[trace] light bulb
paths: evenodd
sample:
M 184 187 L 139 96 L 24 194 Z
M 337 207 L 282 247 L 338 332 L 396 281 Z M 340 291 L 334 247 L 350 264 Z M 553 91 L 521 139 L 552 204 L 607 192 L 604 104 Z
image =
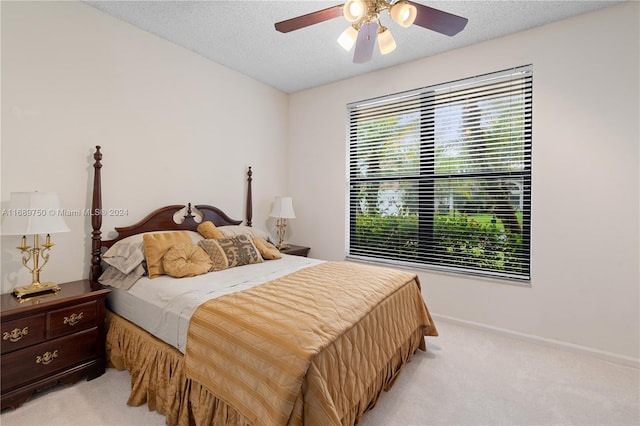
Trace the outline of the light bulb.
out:
M 414 22 L 417 15 L 417 11 L 416 7 L 412 5 L 405 1 L 401 1 L 394 4 L 389 10 L 390 15 L 394 21 L 405 28 L 411 26 Z
M 347 51 L 350 51 L 357 39 L 358 32 L 353 26 L 349 26 L 339 37 L 337 41 L 340 45 L 343 48 Z
M 383 29 L 378 35 L 377 39 L 380 51 L 383 54 L 388 54 L 396 49 L 396 44 L 392 34 L 389 30 L 383 27 Z
M 346 20 L 352 23 L 359 21 L 366 16 L 367 12 L 367 6 L 364 0 L 348 0 L 343 7 L 343 15 Z

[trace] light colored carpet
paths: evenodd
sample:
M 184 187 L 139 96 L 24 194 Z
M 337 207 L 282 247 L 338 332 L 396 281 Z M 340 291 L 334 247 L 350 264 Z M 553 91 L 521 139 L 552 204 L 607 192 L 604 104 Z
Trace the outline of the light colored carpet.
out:
M 428 353 L 418 352 L 405 368 L 391 390 L 382 394 L 375 408 L 364 415 L 360 425 L 640 425 L 640 370 L 583 355 L 512 339 L 501 335 L 439 321 L 440 337 L 427 339 Z M 164 417 L 146 408 L 126 406 L 130 380 L 129 373 L 108 369 L 106 374 L 90 382 L 83 381 L 71 386 L 60 387 L 38 394 L 18 409 L 5 411 L 0 416 L 2 426 L 25 425 L 165 425 Z

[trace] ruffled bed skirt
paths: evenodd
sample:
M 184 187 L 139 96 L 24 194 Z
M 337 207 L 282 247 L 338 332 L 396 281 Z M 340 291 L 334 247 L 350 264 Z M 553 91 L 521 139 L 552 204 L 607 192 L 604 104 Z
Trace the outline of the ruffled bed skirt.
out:
M 156 411 L 166 416 L 166 425 L 220 425 L 224 424 L 250 425 L 236 410 L 211 395 L 206 389 L 186 377 L 184 371 L 184 357 L 181 352 L 117 315 L 107 310 L 107 331 L 106 346 L 108 366 L 128 370 L 131 375 L 131 391 L 127 404 L 133 406 L 140 406 L 146 403 L 150 411 Z
M 106 346 L 108 366 L 128 370 L 131 375 L 131 393 L 127 402 L 130 406 L 140 406 L 146 403 L 150 411 L 156 411 L 166 416 L 166 425 L 251 425 L 248 421 L 232 407 L 215 397 L 198 383 L 187 378 L 184 371 L 184 354 L 119 316 L 107 310 L 107 331 Z M 403 366 L 418 348 L 425 350 L 424 331 L 421 327 L 414 332 L 377 376 L 375 381 L 367 390 L 358 403 L 341 419 L 344 425 L 355 424 L 359 421 L 363 413 L 374 406 L 381 391 L 389 389 Z

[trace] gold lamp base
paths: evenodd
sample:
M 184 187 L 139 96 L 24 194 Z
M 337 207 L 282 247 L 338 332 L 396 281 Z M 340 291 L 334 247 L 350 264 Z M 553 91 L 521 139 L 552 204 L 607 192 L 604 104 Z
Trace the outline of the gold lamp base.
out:
M 30 285 L 24 286 L 15 287 L 12 292 L 15 297 L 20 300 L 24 299 L 38 295 L 50 293 L 55 293 L 59 291 L 60 287 L 56 284 L 52 282 L 48 282 L 42 283 L 37 282 Z
M 284 240 L 286 229 L 287 223 L 287 219 L 285 218 L 278 218 L 276 222 L 276 225 L 278 229 L 278 235 L 279 239 L 277 248 L 280 250 L 284 250 L 290 248 L 290 246 L 286 244 L 285 244 Z
M 47 234 L 45 243 L 40 246 L 38 236 L 38 234 L 34 234 L 34 246 L 30 247 L 26 245 L 26 237 L 22 236 L 22 245 L 16 248 L 23 253 L 22 263 L 32 274 L 32 282 L 30 285 L 15 287 L 11 293 L 21 302 L 25 301 L 34 297 L 51 293 L 56 293 L 61 289 L 58 285 L 52 282 L 40 282 L 40 272 L 49 259 L 49 250 L 55 245 L 51 241 L 50 235 Z M 33 262 L 33 266 L 31 269 L 28 265 L 29 260 Z M 44 261 L 42 265 L 38 264 L 41 256 Z

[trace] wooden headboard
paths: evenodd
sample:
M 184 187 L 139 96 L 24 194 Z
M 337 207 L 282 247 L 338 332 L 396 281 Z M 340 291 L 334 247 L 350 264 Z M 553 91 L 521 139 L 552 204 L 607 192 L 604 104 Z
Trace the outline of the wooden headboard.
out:
M 94 177 L 91 216 L 92 232 L 90 279 L 95 284 L 102 273 L 101 259 L 103 247 L 110 247 L 118 241 L 129 236 L 146 232 L 153 232 L 171 230 L 185 230 L 196 231 L 198 225 L 205 221 L 211 221 L 217 226 L 242 224 L 243 220 L 235 220 L 231 218 L 219 208 L 209 205 L 196 205 L 192 207 L 191 203 L 184 205 L 172 205 L 159 208 L 151 212 L 143 219 L 132 225 L 124 227 L 116 227 L 117 236 L 109 240 L 101 240 L 102 213 L 102 191 L 101 184 L 102 154 L 100 146 L 96 146 L 96 150 L 94 154 Z M 250 166 L 247 173 L 246 218 L 246 226 L 252 226 L 252 171 Z M 179 211 L 185 211 L 179 224 L 173 219 Z M 194 207 L 202 217 L 200 221 L 194 212 Z

